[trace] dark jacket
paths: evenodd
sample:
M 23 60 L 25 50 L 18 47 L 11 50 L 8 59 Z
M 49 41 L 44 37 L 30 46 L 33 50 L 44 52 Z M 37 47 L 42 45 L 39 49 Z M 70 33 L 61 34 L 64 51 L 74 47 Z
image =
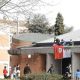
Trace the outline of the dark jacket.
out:
M 52 74 L 54 71 L 54 70 L 53 66 L 51 66 L 48 71 L 48 72 Z
M 29 66 L 26 66 L 24 69 L 24 74 L 32 73 L 31 72 L 31 70 Z

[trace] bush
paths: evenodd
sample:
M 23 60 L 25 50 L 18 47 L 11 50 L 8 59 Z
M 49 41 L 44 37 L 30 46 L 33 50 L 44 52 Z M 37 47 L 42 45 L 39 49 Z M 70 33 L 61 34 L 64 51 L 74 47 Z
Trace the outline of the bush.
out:
M 21 80 L 62 80 L 62 75 L 57 74 L 53 73 L 54 74 L 44 73 L 38 73 L 36 74 L 31 74 L 27 75 L 27 78 L 23 77 L 22 76 Z

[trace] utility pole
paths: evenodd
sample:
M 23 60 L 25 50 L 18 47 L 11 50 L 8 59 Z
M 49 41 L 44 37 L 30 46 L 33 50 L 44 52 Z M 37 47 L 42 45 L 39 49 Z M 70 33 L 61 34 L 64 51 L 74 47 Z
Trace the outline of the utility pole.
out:
M 18 29 L 19 25 L 18 15 L 17 17 L 17 29 L 16 33 L 17 35 L 19 33 Z
M 16 29 L 16 34 L 19 34 L 19 12 L 17 10 L 16 16 L 16 20 L 17 24 Z

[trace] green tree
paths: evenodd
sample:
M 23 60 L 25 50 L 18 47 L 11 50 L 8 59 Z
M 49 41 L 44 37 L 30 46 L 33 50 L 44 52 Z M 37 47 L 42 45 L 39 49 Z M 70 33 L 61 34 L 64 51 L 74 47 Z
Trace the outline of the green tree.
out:
M 59 12 L 57 15 L 56 22 L 54 26 L 55 35 L 60 35 L 64 33 L 64 26 L 63 21 L 63 17 Z
M 63 24 L 63 18 L 61 14 L 59 13 L 58 12 L 55 25 L 50 26 L 48 30 L 49 35 L 50 34 L 55 33 L 55 35 L 59 35 L 62 34 L 67 33 L 73 30 L 73 29 L 72 25 L 71 27 L 69 27 Z
M 65 25 L 64 26 L 64 33 L 63 34 L 70 32 L 73 30 L 73 26 L 69 27 Z M 55 29 L 53 25 L 48 29 L 48 33 L 51 34 L 55 33 Z
M 38 14 L 34 14 L 33 18 L 29 20 L 29 24 L 28 28 L 29 32 L 38 33 L 48 33 L 48 28 L 49 24 L 46 17 L 45 16 L 45 15 Z

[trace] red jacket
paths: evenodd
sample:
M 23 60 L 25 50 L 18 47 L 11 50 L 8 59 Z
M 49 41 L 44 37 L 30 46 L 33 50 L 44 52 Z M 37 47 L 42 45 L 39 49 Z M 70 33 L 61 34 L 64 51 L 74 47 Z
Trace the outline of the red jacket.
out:
M 4 76 L 5 74 L 6 76 L 8 72 L 5 68 L 3 71 Z

